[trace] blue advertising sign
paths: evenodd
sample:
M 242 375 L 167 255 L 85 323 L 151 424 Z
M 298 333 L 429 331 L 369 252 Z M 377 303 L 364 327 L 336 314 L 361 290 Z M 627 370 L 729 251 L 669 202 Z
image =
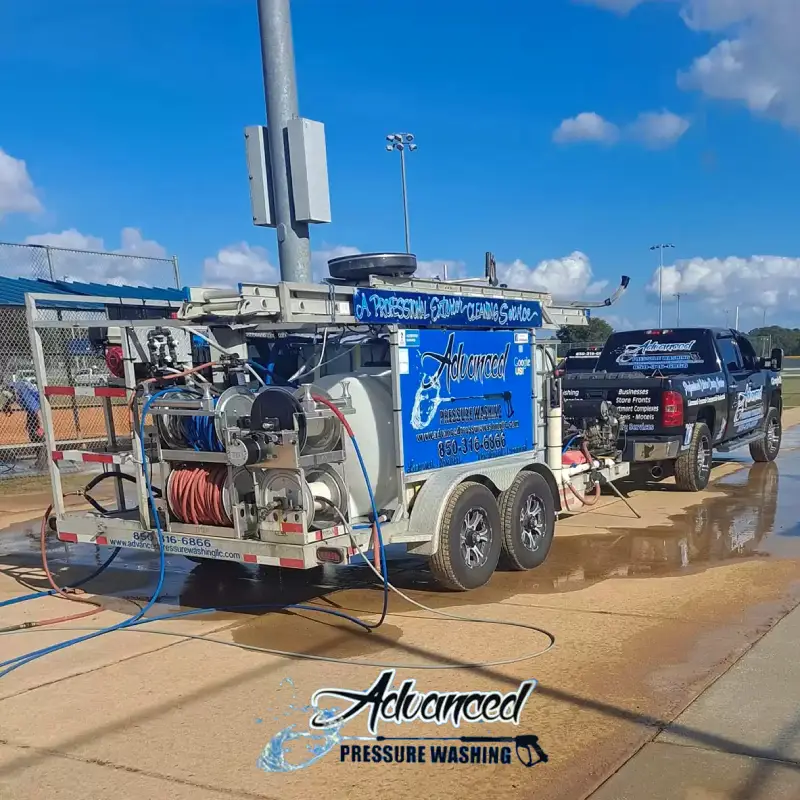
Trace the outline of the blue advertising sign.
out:
M 437 326 L 483 328 L 497 327 L 506 328 L 537 328 L 542 326 L 542 308 L 540 302 L 464 295 L 458 296 L 373 289 L 356 288 L 353 297 L 353 310 L 357 321 L 364 324 L 405 324 L 413 326 Z
M 414 473 L 530 451 L 534 448 L 534 415 L 532 391 L 532 354 L 529 333 L 525 331 L 466 331 L 421 330 L 402 332 L 398 360 L 402 414 L 403 462 L 405 473 Z

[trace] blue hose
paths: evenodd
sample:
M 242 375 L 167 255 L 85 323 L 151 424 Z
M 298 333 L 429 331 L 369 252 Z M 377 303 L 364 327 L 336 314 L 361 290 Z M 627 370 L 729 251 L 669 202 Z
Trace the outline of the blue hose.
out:
M 562 453 L 566 453 L 566 452 L 574 441 L 579 438 L 580 438 L 581 434 L 576 434 L 568 440 L 566 444 L 563 448 Z
M 194 609 L 144 619 L 145 615 L 157 602 L 162 590 L 165 576 L 165 554 L 163 532 L 148 471 L 146 451 L 142 447 L 142 468 L 157 535 L 159 558 L 159 577 L 155 590 L 146 604 L 132 617 L 117 624 L 16 657 L 0 663 L 0 678 L 19 668 L 39 658 L 114 631 L 154 621 L 211 612 L 224 609 Z M 328 614 L 342 618 L 370 631 L 382 625 L 388 613 L 389 587 L 384 545 L 376 502 L 370 479 L 355 434 L 350 435 L 367 488 L 373 513 L 373 517 L 381 555 L 381 569 L 383 580 L 383 605 L 381 615 L 377 623 L 370 624 L 342 612 L 301 604 L 284 605 L 260 604 L 249 606 L 230 607 L 226 610 L 257 608 L 280 610 L 294 609 Z M 153 394 L 144 403 L 140 424 L 140 441 L 145 442 L 144 428 L 145 420 L 152 404 L 157 398 L 181 390 L 176 387 L 169 387 Z
M 46 647 L 1 663 L 0 678 L 19 668 L 41 657 L 71 646 L 126 627 L 141 619 L 155 604 L 162 590 L 165 574 L 165 557 L 163 533 L 147 468 L 147 455 L 144 447 L 142 446 L 143 463 L 142 468 L 147 488 L 149 501 L 153 516 L 157 533 L 159 556 L 159 576 L 156 588 L 148 602 L 132 617 L 114 625 Z M 146 417 L 152 404 L 157 398 L 181 390 L 176 387 L 169 387 L 153 394 L 145 401 L 140 422 L 140 442 L 145 442 L 144 426 Z
M 112 562 L 120 552 L 121 548 L 117 546 L 103 564 L 96 569 L 90 574 L 71 586 L 65 587 L 66 590 L 79 588 L 92 580 L 104 571 Z M 38 591 L 30 594 L 14 598 L 0 602 L 0 608 L 9 606 L 26 601 L 56 594 L 55 590 L 52 589 L 48 590 Z

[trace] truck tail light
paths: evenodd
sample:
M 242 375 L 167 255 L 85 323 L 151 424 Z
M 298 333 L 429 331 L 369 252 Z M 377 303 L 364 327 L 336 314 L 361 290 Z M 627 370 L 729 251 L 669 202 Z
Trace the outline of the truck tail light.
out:
M 675 427 L 682 426 L 684 421 L 683 398 L 679 392 L 668 390 L 663 392 L 662 399 L 662 425 L 665 427 Z

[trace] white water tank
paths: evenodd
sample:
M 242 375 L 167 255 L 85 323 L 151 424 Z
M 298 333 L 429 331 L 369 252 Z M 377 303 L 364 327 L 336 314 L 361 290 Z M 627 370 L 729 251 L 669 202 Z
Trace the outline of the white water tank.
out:
M 383 367 L 362 368 L 353 373 L 326 376 L 315 381 L 315 385 L 327 392 L 333 400 L 341 399 L 345 383 L 355 412 L 347 414 L 346 418 L 356 437 L 371 483 L 379 512 L 397 497 L 397 465 L 391 383 L 391 369 Z M 369 496 L 357 456 L 349 437 L 345 436 L 345 477 L 348 488 L 351 517 L 368 515 L 371 511 Z

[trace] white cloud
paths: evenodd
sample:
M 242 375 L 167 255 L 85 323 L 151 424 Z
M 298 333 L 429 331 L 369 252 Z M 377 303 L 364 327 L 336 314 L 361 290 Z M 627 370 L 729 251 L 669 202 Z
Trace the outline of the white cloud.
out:
M 698 91 L 711 98 L 741 103 L 752 113 L 775 119 L 788 127 L 800 129 L 800 49 L 797 45 L 800 34 L 800 2 L 796 0 L 672 0 L 688 28 L 706 38 L 709 34 L 718 40 L 705 54 L 698 57 L 678 77 L 678 85 L 685 90 Z M 581 0 L 612 11 L 625 12 L 639 4 L 633 0 Z
M 631 138 L 652 149 L 659 149 L 668 147 L 676 143 L 686 132 L 690 126 L 690 122 L 686 119 L 667 110 L 659 112 L 642 112 L 633 123 L 628 127 L 626 132 Z
M 37 195 L 36 190 L 27 169 L 26 162 L 13 157 L 0 148 L 0 220 L 5 214 L 16 213 L 35 213 L 41 211 L 43 207 Z
M 447 280 L 460 279 L 467 276 L 467 269 L 466 265 L 463 261 L 443 259 L 435 259 L 433 260 L 417 260 L 417 267 L 416 276 L 422 278 L 433 278 L 444 279 L 444 267 L 447 266 Z
M 350 255 L 356 255 L 362 252 L 354 246 L 340 245 L 332 246 L 324 243 L 320 249 L 313 249 L 311 255 L 311 262 L 312 276 L 313 280 L 318 282 L 329 276 L 328 262 L 333 259 Z
M 800 258 L 755 255 L 747 258 L 734 257 L 705 259 L 700 258 L 678 261 L 673 265 L 665 266 L 662 276 L 662 288 L 665 299 L 679 293 L 687 299 L 702 301 L 711 310 L 738 306 L 742 308 L 763 309 L 791 312 L 800 311 Z M 658 268 L 646 289 L 650 294 L 658 296 Z
M 594 282 L 592 268 L 588 256 L 581 252 L 577 251 L 561 259 L 551 259 L 542 261 L 533 268 L 518 259 L 513 262 L 497 265 L 498 279 L 511 287 L 540 291 L 547 291 L 559 298 L 577 298 L 581 296 L 598 294 L 607 285 L 606 281 Z
M 46 245 L 51 247 L 50 260 L 55 278 L 61 279 L 121 285 L 173 285 L 171 265 L 149 259 L 164 259 L 168 256 L 165 248 L 156 241 L 145 239 L 137 228 L 128 227 L 121 230 L 120 247 L 112 249 L 107 247 L 102 238 L 84 234 L 73 228 L 57 233 L 53 232 L 28 236 L 23 244 Z M 46 258 L 37 258 L 20 248 L 13 263 L 4 266 L 4 273 L 29 277 L 48 277 L 48 268 Z
M 616 331 L 635 330 L 638 326 L 630 318 L 624 315 L 616 314 L 593 313 L 593 316 L 597 316 L 605 321 Z
M 221 249 L 214 257 L 206 258 L 204 262 L 203 281 L 205 285 L 223 288 L 230 287 L 242 282 L 272 283 L 280 280 L 280 269 L 273 264 L 266 249 L 241 242 Z M 320 248 L 312 250 L 311 259 L 312 279 L 317 283 L 329 277 L 328 262 L 333 259 L 349 255 L 356 255 L 362 252 L 359 248 L 348 245 L 333 245 L 323 244 Z M 416 276 L 427 278 L 443 277 L 442 267 L 447 263 L 449 279 L 466 277 L 466 266 L 463 261 L 440 259 L 438 260 L 418 260 Z
M 268 252 L 262 247 L 250 245 L 244 241 L 220 249 L 215 256 L 204 259 L 203 269 L 203 282 L 204 286 L 223 288 L 233 287 L 242 282 L 263 283 L 274 283 L 280 279 L 278 268 L 271 263 Z
M 553 140 L 558 143 L 563 144 L 579 142 L 596 142 L 606 144 L 613 144 L 619 139 L 619 131 L 618 127 L 594 112 L 583 112 L 574 117 L 563 120 L 553 134 Z

